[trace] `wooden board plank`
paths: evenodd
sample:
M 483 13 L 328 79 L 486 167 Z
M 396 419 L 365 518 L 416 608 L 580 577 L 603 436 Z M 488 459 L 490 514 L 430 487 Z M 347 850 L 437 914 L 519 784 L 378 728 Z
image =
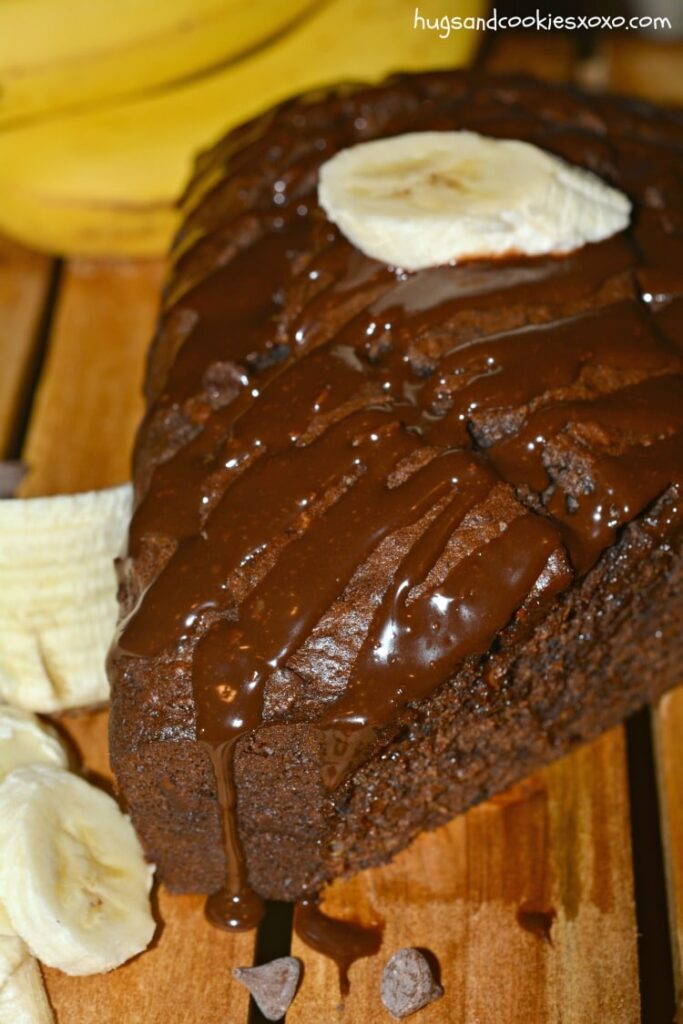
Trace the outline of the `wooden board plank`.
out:
M 133 437 L 142 412 L 141 382 L 144 362 L 157 309 L 162 270 L 158 263 L 129 264 L 76 261 L 66 267 L 59 295 L 44 370 L 40 380 L 23 456 L 30 468 L 21 490 L 23 497 L 81 490 L 119 484 L 130 478 L 130 454 Z
M 32 466 L 23 493 L 33 495 L 108 486 L 128 479 L 131 443 L 142 407 L 140 395 L 142 368 L 156 311 L 161 269 L 158 265 L 91 264 L 79 261 L 66 267 L 48 354 L 31 420 L 25 456 Z M 212 1024 L 247 1020 L 247 995 L 230 976 L 231 965 L 251 963 L 254 935 L 232 936 L 210 928 L 202 916 L 202 897 L 171 897 L 162 890 L 158 893 L 157 916 L 163 922 L 152 949 L 111 974 L 73 979 L 52 970 L 45 970 L 48 993 L 60 1024 L 145 1024 Z M 106 713 L 62 717 L 60 726 L 69 737 L 86 772 L 109 781 Z
M 0 458 L 7 456 L 12 438 L 16 417 L 22 403 L 35 352 L 38 328 L 49 286 L 50 275 L 53 261 L 45 256 L 30 252 L 0 236 Z
M 653 715 L 653 726 L 656 754 L 663 836 L 669 903 L 678 1021 L 683 1023 L 683 753 L 683 686 L 663 697 Z
M 440 963 L 444 997 L 420 1013 L 421 1024 L 583 1024 L 587 1021 L 636 1023 L 640 1018 L 630 847 L 624 840 L 628 819 L 623 730 L 617 729 L 431 834 L 422 835 L 391 864 L 334 884 L 326 893 L 324 908 L 338 917 L 386 921 L 382 952 L 378 958 L 358 961 L 351 969 L 351 992 L 337 1020 L 381 1024 L 388 1019 L 378 997 L 382 964 L 396 949 L 406 945 L 428 948 Z M 334 966 L 311 952 L 295 937 L 292 951 L 305 962 L 305 984 L 287 1017 L 288 1024 L 314 1024 L 332 1019 L 339 997 Z M 554 912 L 549 942 L 519 925 L 519 909 Z

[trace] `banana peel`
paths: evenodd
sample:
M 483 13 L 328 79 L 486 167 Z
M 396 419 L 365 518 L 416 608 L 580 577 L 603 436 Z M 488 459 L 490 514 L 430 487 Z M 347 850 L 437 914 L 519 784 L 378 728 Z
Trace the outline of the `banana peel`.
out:
M 32 247 L 67 255 L 156 257 L 166 252 L 176 225 L 175 203 L 188 176 L 195 153 L 228 129 L 295 93 L 344 81 L 376 82 L 391 73 L 453 67 L 468 60 L 477 41 L 475 32 L 454 32 L 445 40 L 436 32 L 414 27 L 415 0 L 329 0 L 268 46 L 242 61 L 174 89 L 84 113 L 54 118 L 0 134 L 0 229 Z M 481 0 L 462 0 L 458 11 L 463 17 L 480 12 Z M 419 8 L 424 17 L 433 12 Z
M 50 117 L 68 108 L 90 109 L 114 98 L 133 95 L 205 71 L 212 66 L 222 64 L 273 37 L 315 5 L 315 0 L 191 0 L 102 0 L 98 4 L 88 0 L 4 0 L 0 5 L 0 128 L 30 119 Z

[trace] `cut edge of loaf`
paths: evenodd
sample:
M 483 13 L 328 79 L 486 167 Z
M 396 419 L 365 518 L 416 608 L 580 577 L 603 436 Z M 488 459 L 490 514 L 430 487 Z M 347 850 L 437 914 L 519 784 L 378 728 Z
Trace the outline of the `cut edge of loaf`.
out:
M 235 762 L 239 829 L 247 860 L 250 883 L 265 898 L 293 900 L 315 892 L 329 879 L 389 860 L 423 830 L 433 828 L 614 725 L 679 681 L 679 666 L 683 660 L 683 515 L 674 488 L 649 512 L 627 526 L 618 541 L 589 573 L 556 599 L 526 637 L 508 642 L 516 626 L 507 626 L 486 656 L 471 660 L 428 699 L 412 705 L 393 735 L 331 797 L 325 792 L 320 775 L 320 734 L 314 723 L 268 724 L 240 742 Z M 218 806 L 208 757 L 193 739 L 136 743 L 125 727 L 135 716 L 135 692 L 119 684 L 112 705 L 112 765 L 147 853 L 170 891 L 213 892 L 223 883 L 224 866 Z M 666 519 L 671 524 L 664 538 L 657 529 Z

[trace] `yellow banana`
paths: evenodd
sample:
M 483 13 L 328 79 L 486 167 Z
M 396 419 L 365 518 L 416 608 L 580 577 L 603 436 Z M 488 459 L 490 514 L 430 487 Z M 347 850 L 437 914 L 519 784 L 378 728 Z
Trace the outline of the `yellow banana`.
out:
M 467 60 L 477 39 L 473 32 L 455 32 L 443 40 L 436 32 L 414 27 L 415 0 L 329 0 L 263 49 L 227 68 L 155 95 L 0 133 L 0 229 L 35 247 L 65 254 L 155 256 L 165 252 L 175 223 L 173 205 L 187 177 L 194 154 L 227 129 L 296 92 L 345 80 L 376 81 L 392 72 L 454 66 Z M 481 0 L 460 0 L 459 12 L 463 17 L 481 12 Z M 433 14 L 428 3 L 420 6 L 421 14 Z
M 135 94 L 192 75 L 225 62 L 277 34 L 316 4 L 314 0 L 109 0 L 1 0 L 0 5 L 0 127 L 38 117 L 50 116 L 69 107 L 90 108 L 105 100 Z

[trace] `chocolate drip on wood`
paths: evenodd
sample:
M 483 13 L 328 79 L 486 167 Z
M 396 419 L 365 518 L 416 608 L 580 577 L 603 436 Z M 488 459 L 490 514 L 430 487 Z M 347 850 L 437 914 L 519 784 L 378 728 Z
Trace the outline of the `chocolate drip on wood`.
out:
M 522 928 L 549 944 L 552 944 L 551 929 L 557 914 L 554 908 L 545 908 L 526 902 L 518 906 L 516 917 L 517 921 Z
M 357 922 L 338 920 L 323 913 L 316 898 L 302 901 L 296 905 L 294 917 L 294 926 L 298 935 L 308 946 L 333 960 L 337 966 L 339 973 L 340 994 L 344 998 L 350 991 L 349 969 L 356 960 L 377 954 L 381 946 L 383 925 L 366 926 Z

